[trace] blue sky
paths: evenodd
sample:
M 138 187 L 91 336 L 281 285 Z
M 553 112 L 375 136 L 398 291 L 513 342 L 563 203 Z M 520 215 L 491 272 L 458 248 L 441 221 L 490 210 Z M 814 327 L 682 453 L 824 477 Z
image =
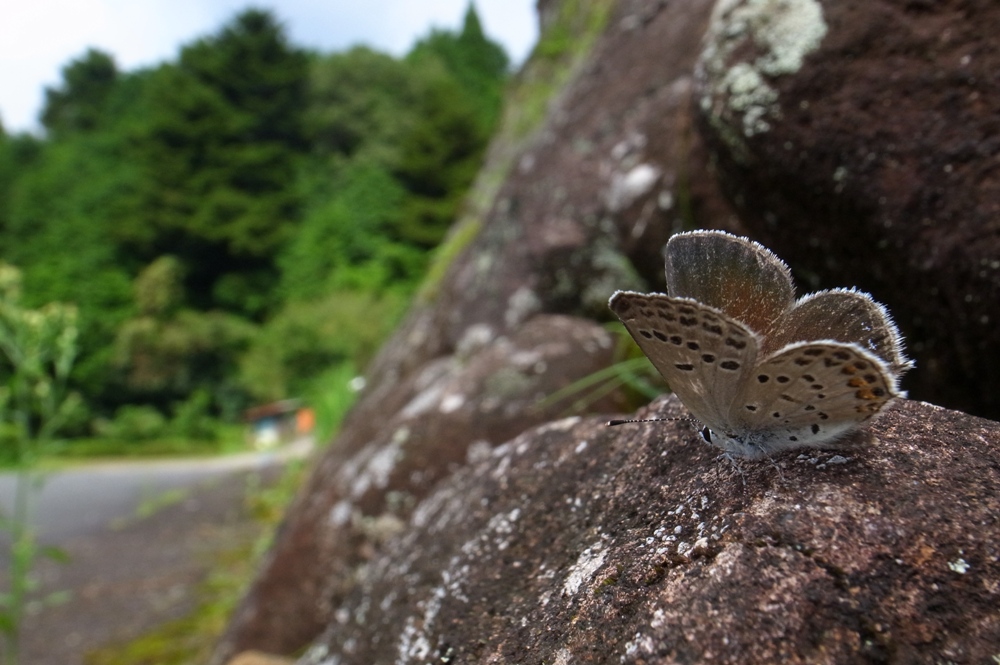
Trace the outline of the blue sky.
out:
M 111 53 L 122 71 L 174 58 L 181 44 L 214 32 L 240 10 L 251 6 L 271 9 L 285 25 L 294 44 L 323 51 L 338 51 L 362 43 L 397 56 L 404 53 L 432 28 L 458 29 L 469 0 L 204 0 L 9 0 L 4 7 L 0 30 L 0 120 L 7 132 L 37 130 L 36 120 L 44 98 L 44 87 L 59 84 L 61 67 L 91 46 Z M 502 44 L 516 64 L 524 60 L 537 38 L 536 0 L 474 0 L 487 35 Z

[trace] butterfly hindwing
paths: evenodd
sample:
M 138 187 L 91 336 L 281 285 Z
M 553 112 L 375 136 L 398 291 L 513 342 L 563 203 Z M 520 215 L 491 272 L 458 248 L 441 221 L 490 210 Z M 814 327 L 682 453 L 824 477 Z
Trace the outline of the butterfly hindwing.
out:
M 890 400 L 899 396 L 895 377 L 883 361 L 858 345 L 826 340 L 791 344 L 761 362 L 734 403 L 728 418 L 736 430 L 751 432 L 773 431 L 773 449 L 815 445 L 834 440 L 874 415 Z

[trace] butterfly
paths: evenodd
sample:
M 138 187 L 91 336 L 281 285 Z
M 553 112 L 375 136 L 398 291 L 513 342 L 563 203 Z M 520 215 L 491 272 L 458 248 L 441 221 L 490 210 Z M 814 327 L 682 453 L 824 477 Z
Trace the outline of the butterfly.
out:
M 903 340 L 885 307 L 857 289 L 834 289 L 808 294 L 796 300 L 790 270 L 774 253 L 755 241 L 718 231 L 693 231 L 672 236 L 665 247 L 667 294 L 617 291 L 608 303 L 647 357 L 692 414 L 705 425 L 702 437 L 733 456 L 755 458 L 801 447 L 826 447 L 835 444 L 877 414 L 893 399 L 906 397 L 899 387 L 899 377 L 914 365 L 904 354 Z

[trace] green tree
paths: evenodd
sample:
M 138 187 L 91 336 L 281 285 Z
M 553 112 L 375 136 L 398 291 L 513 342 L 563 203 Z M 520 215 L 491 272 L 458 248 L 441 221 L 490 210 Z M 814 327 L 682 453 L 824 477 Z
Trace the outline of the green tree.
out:
M 382 167 L 353 161 L 339 176 L 331 179 L 325 198 L 317 196 L 308 210 L 300 230 L 280 258 L 283 292 L 290 300 L 306 300 L 320 297 L 332 291 L 346 289 L 377 292 L 403 285 L 405 289 L 417 281 L 425 265 L 426 254 L 398 234 L 407 195 L 401 184 Z
M 248 315 L 261 315 L 269 303 L 266 297 L 277 276 L 271 258 L 296 228 L 298 202 L 295 184 L 298 159 L 305 147 L 301 123 L 308 61 L 304 51 L 291 47 L 275 17 L 263 10 L 243 11 L 217 35 L 183 48 L 178 65 L 164 65 L 154 73 L 145 101 L 146 121 L 133 135 L 134 159 L 143 173 L 135 206 L 143 215 L 149 232 L 138 237 L 140 254 L 148 258 L 167 252 L 175 253 L 187 267 L 187 289 L 194 305 L 204 308 L 220 305 Z
M 477 106 L 482 130 L 487 133 L 491 133 L 499 116 L 502 105 L 502 96 L 510 62 L 502 47 L 486 37 L 474 6 L 470 2 L 465 14 L 462 31 L 457 34 L 436 30 L 416 44 L 407 58 L 410 62 L 417 62 L 429 58 L 438 59 L 464 91 L 468 100 Z
M 27 306 L 38 306 L 49 301 L 74 301 L 80 308 L 80 343 L 85 352 L 74 370 L 74 386 L 95 401 L 108 397 L 114 399 L 107 373 L 111 340 L 116 326 L 127 316 L 130 305 L 130 272 L 134 269 L 130 258 L 122 253 L 113 238 L 121 207 L 120 191 L 128 184 L 131 175 L 127 164 L 120 160 L 118 147 L 102 133 L 94 132 L 43 143 L 28 161 L 17 160 L 26 165 L 10 185 L 5 199 L 4 224 L 0 234 L 0 255 L 5 261 L 23 266 Z
M 138 313 L 119 327 L 115 341 L 115 366 L 123 375 L 125 385 L 135 400 L 140 399 L 165 411 L 177 401 L 202 390 L 215 397 L 214 410 L 233 416 L 246 404 L 235 389 L 238 358 L 254 335 L 256 328 L 241 318 L 219 311 L 200 312 L 185 307 L 183 286 L 184 268 L 175 257 L 163 256 L 151 263 L 135 279 L 133 292 Z
M 23 266 L 29 307 L 56 300 L 79 303 L 81 360 L 72 378 L 98 417 L 116 411 L 161 416 L 190 395 L 191 412 L 235 412 L 244 394 L 236 383 L 236 366 L 248 347 L 243 367 L 263 368 L 249 384 L 263 397 L 267 372 L 280 373 L 281 391 L 299 391 L 330 364 L 340 373 L 363 362 L 381 334 L 365 335 L 352 347 L 353 326 L 384 328 L 420 278 L 429 252 L 445 234 L 477 169 L 499 111 L 507 61 L 501 49 L 487 39 L 471 6 L 461 33 L 433 32 L 401 60 L 360 47 L 341 54 L 311 55 L 290 44 L 273 14 L 255 8 L 238 14 L 215 33 L 185 46 L 175 61 L 140 71 L 118 72 L 111 57 L 93 49 L 65 66 L 61 83 L 48 91 L 43 120 L 48 131 L 43 138 L 0 133 L 0 258 Z
M 62 69 L 63 84 L 60 88 L 45 88 L 46 101 L 41 114 L 41 122 L 52 135 L 94 130 L 102 123 L 107 100 L 117 81 L 118 71 L 113 59 L 109 54 L 95 49 L 89 49 L 82 57 L 72 61 Z
M 436 246 L 453 221 L 463 196 L 478 171 L 484 150 L 498 120 L 508 61 L 502 48 L 485 37 L 477 14 L 470 3 L 461 34 L 436 31 L 416 44 L 406 60 L 411 63 L 418 86 L 416 121 L 406 129 L 400 145 L 401 159 L 396 173 L 411 194 L 400 231 L 411 242 L 425 248 Z
M 399 162 L 398 145 L 403 133 L 413 123 L 414 110 L 413 106 L 417 93 L 411 69 L 407 63 L 364 47 L 357 47 L 343 53 L 335 53 L 317 58 L 311 68 L 308 103 L 304 116 L 307 135 L 314 155 L 325 160 L 331 156 L 339 158 L 334 164 L 355 158 L 389 168 L 395 167 Z M 321 160 L 309 167 L 323 169 L 328 165 Z
M 275 400 L 309 392 L 312 384 L 324 374 L 339 367 L 351 368 L 350 374 L 367 363 L 397 321 L 407 300 L 399 295 L 390 293 L 380 295 L 358 291 L 337 291 L 308 302 L 291 302 L 265 324 L 242 359 L 240 369 L 242 383 L 249 392 L 261 400 Z

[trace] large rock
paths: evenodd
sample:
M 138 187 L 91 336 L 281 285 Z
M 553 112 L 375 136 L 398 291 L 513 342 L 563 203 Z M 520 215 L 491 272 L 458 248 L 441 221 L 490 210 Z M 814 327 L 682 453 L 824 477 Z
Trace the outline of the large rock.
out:
M 727 64 L 771 47 L 726 31 L 723 11 L 710 41 L 719 62 L 696 91 L 693 73 L 714 2 L 646 0 L 540 2 L 547 28 L 559 35 L 519 75 L 503 131 L 443 255 L 451 257 L 367 372 L 368 387 L 301 492 L 213 660 L 253 648 L 289 655 L 323 634 L 304 662 L 336 664 L 396 662 L 901 662 L 980 661 L 1000 651 L 996 530 L 998 425 L 907 401 L 876 422 L 880 443 L 843 455 L 809 453 L 735 467 L 701 442 L 688 425 L 639 425 L 607 430 L 596 420 L 560 420 L 517 438 L 525 430 L 562 416 L 573 399 L 539 405 L 537 400 L 612 363 L 611 336 L 589 318 L 608 317 L 606 299 L 614 289 L 663 287 L 661 247 L 672 231 L 699 226 L 741 230 L 712 173 L 715 161 L 741 213 L 812 288 L 820 284 L 867 287 L 901 319 L 920 363 L 906 382 L 926 395 L 938 379 L 970 399 L 984 388 L 957 377 L 958 355 L 927 346 L 953 311 L 967 330 L 953 329 L 959 356 L 975 333 L 966 303 L 996 291 L 958 292 L 959 267 L 945 258 L 992 250 L 958 242 L 964 232 L 913 224 L 897 237 L 904 191 L 940 161 L 913 148 L 957 130 L 889 127 L 879 90 L 891 77 L 864 54 L 903 39 L 847 15 L 891 10 L 931 36 L 923 22 L 943 11 L 930 3 L 841 3 L 838 26 L 861 26 L 836 40 L 829 15 L 822 32 L 813 20 L 818 5 L 802 0 L 723 2 L 723 6 L 790 10 L 805 33 L 777 44 L 783 57 L 763 63 L 767 88 L 748 88 L 738 106 L 728 98 L 751 78 L 720 86 Z M 825 89 L 853 80 L 870 87 L 869 126 L 858 120 L 851 95 L 836 96 L 841 115 L 809 115 Z M 613 8 L 586 58 L 560 61 L 552 45 L 591 42 L 566 37 L 564 20 L 591 27 L 606 6 Z M 527 134 L 512 117 L 539 107 L 534 94 L 563 82 L 538 130 Z M 842 44 L 839 80 L 826 69 L 799 78 L 831 44 Z M 859 158 L 855 133 L 877 142 L 886 133 L 901 141 Z M 692 110 L 703 98 L 709 146 L 702 142 Z M 578 411 L 620 409 L 615 393 Z M 983 350 L 975 381 L 993 371 Z M 935 201 L 957 201 L 937 182 Z M 910 105 L 908 119 L 922 118 L 926 108 Z M 933 276 L 952 275 L 956 281 L 933 285 Z
M 213 657 L 214 664 L 248 648 L 287 655 L 302 647 L 330 623 L 331 613 L 354 588 L 356 573 L 408 519 L 413 506 L 452 471 L 526 429 L 566 413 L 576 397 L 538 407 L 538 400 L 613 363 L 612 338 L 598 325 L 585 319 L 550 316 L 562 312 L 608 319 L 607 298 L 617 288 L 646 288 L 633 265 L 662 284 L 661 247 L 672 229 L 703 222 L 739 230 L 707 169 L 707 156 L 694 129 L 691 99 L 693 67 L 712 4 L 709 0 L 676 3 L 588 0 L 568 8 L 549 4 L 549 28 L 562 31 L 561 20 L 588 29 L 613 5 L 603 34 L 580 36 L 580 43 L 598 37 L 586 58 L 538 57 L 519 74 L 515 97 L 537 94 L 555 81 L 570 81 L 557 94 L 540 129 L 518 140 L 517 114 L 542 100 L 518 98 L 508 106 L 505 128 L 493 146 L 470 203 L 472 209 L 447 243 L 450 249 L 474 235 L 437 282 L 429 283 L 411 313 L 367 371 L 368 386 L 289 512 L 273 546 Z M 575 410 L 608 411 L 623 406 L 614 394 L 594 402 L 580 401 Z
M 394 386 L 387 386 L 385 400 L 365 400 L 353 412 L 340 438 L 325 454 L 288 515 L 252 589 L 236 613 L 213 661 L 219 663 L 250 646 L 266 652 L 288 654 L 302 647 L 329 623 L 331 605 L 336 605 L 353 586 L 355 573 L 387 540 L 402 528 L 412 509 L 443 477 L 532 425 L 557 417 L 568 409 L 578 394 L 545 402 L 544 398 L 607 366 L 613 359 L 613 340 L 606 330 L 591 322 L 568 316 L 537 316 L 509 336 L 498 336 L 484 327 L 473 329 L 457 354 L 429 362 Z M 593 402 L 592 408 L 613 408 L 614 400 L 606 397 Z M 397 400 L 409 395 L 406 404 Z
M 734 463 L 704 442 L 689 422 L 656 423 L 607 428 L 602 420 L 570 418 L 528 431 L 447 480 L 416 508 L 407 526 L 369 564 L 301 665 L 373 665 L 439 663 L 605 664 L 612 663 L 988 663 L 1000 651 L 1000 424 L 905 400 L 892 407 L 847 450 L 793 452 L 768 460 Z M 657 400 L 649 415 L 684 416 L 675 397 Z
M 957 3 L 874 0 L 870 2 L 725 0 L 718 3 L 699 69 L 698 98 L 701 122 L 725 188 L 754 237 L 780 254 L 812 287 L 857 285 L 888 305 L 908 340 L 918 368 L 905 381 L 913 396 L 1000 419 L 1000 197 L 998 120 L 1000 52 L 993 43 L 1000 26 L 1000 4 L 987 0 Z

